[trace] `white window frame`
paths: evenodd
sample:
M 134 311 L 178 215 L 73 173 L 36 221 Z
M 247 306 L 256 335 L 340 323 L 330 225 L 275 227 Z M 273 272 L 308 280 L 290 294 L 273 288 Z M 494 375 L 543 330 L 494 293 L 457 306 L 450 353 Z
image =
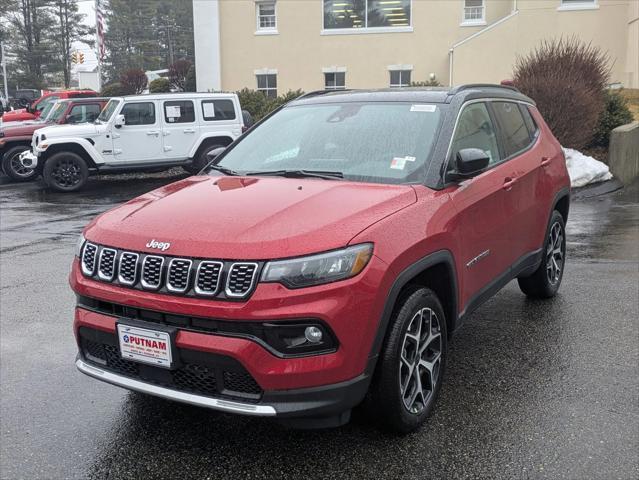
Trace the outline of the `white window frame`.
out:
M 598 0 L 590 0 L 570 1 L 560 0 L 560 4 L 557 10 L 560 11 L 567 11 L 590 10 L 595 10 L 599 9 L 599 5 Z
M 272 69 L 265 68 L 254 70 L 254 72 L 256 83 L 256 91 L 264 92 L 267 97 L 270 98 L 272 97 L 268 97 L 268 91 L 275 90 L 275 96 L 277 96 L 277 86 L 274 88 L 268 88 L 270 87 L 260 89 L 257 78 L 258 75 L 276 75 L 276 78 L 278 73 L 277 69 Z
M 255 0 L 256 27 L 255 35 L 274 35 L 278 34 L 277 25 L 277 0 Z M 275 26 L 273 27 L 262 27 L 260 20 L 261 16 L 260 11 L 260 7 L 266 5 L 273 5 Z
M 414 0 L 410 0 L 410 24 L 407 26 L 387 27 L 370 27 L 352 28 L 330 29 L 324 29 L 324 4 L 323 0 L 319 0 L 321 16 L 320 17 L 321 26 L 320 35 L 349 35 L 368 34 L 391 33 L 408 33 L 413 32 L 413 14 Z M 368 6 L 366 3 L 366 14 L 368 10 Z M 365 25 L 367 20 L 365 19 Z
M 324 77 L 324 90 L 331 91 L 338 91 L 346 89 L 346 75 L 347 69 L 344 67 L 333 66 L 331 67 L 326 67 L 322 68 L 322 73 Z M 335 86 L 336 87 L 330 87 L 326 86 L 326 74 L 335 74 L 337 73 L 344 73 L 344 85 L 339 87 Z
M 390 79 L 391 72 L 396 71 L 402 72 L 407 71 L 411 72 L 411 76 L 412 78 L 413 65 L 405 64 L 400 64 L 396 65 L 388 65 L 387 69 L 389 73 L 389 88 L 404 88 L 409 87 L 412 80 L 407 83 L 409 84 L 391 84 Z M 401 74 L 400 72 L 400 83 L 401 81 Z
M 462 26 L 481 26 L 486 25 L 486 1 L 482 0 L 482 5 L 479 7 L 466 7 L 466 0 L 462 0 L 462 22 L 459 24 Z M 466 19 L 466 13 L 471 9 L 476 9 L 481 8 L 481 18 L 475 19 Z

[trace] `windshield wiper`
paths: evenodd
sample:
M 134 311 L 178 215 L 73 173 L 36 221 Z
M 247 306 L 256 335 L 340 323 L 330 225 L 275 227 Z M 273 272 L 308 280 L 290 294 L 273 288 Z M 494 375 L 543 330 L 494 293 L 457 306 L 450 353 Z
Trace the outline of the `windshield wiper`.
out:
M 230 176 L 235 176 L 239 175 L 239 173 L 233 170 L 223 166 L 219 165 L 211 165 L 207 168 L 215 170 Z
M 332 180 L 337 179 L 343 179 L 343 173 L 338 171 L 320 171 L 299 169 L 295 170 L 291 169 L 291 170 L 258 171 L 249 171 L 243 174 L 247 176 L 279 176 L 291 178 L 302 178 L 306 177 L 328 179 Z

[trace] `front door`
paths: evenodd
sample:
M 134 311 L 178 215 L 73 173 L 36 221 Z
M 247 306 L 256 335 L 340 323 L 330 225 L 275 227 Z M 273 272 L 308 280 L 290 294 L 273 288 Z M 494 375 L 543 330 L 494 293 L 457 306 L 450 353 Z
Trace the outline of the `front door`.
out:
M 194 143 L 199 138 L 199 126 L 196 120 L 193 100 L 168 100 L 162 102 L 163 112 L 163 143 L 164 157 L 179 160 L 188 158 L 189 152 Z
M 152 101 L 145 102 L 125 102 L 119 113 L 125 116 L 125 125 L 119 128 L 112 128 L 114 161 L 131 163 L 160 161 L 164 158 L 162 146 L 162 125 L 156 111 L 156 102 Z
M 457 259 L 460 274 L 461 304 L 464 311 L 476 302 L 480 302 L 484 294 L 502 278 L 510 273 L 510 241 L 508 220 L 505 207 L 508 186 L 507 163 L 503 163 L 492 118 L 485 103 L 480 102 L 467 105 L 460 115 L 452 142 L 450 163 L 454 164 L 455 153 L 464 148 L 478 148 L 485 152 L 490 159 L 488 170 L 475 177 L 464 181 L 450 192 L 451 199 L 458 212 L 457 232 L 461 257 Z

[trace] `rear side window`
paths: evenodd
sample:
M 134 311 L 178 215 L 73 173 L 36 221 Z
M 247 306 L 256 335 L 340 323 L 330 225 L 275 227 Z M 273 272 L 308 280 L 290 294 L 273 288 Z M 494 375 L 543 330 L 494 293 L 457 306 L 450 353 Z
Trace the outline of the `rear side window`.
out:
M 522 113 L 517 103 L 507 102 L 493 102 L 493 106 L 501 132 L 504 154 L 505 157 L 509 157 L 525 149 L 530 145 L 531 141 L 529 130 L 525 123 Z
M 529 108 L 525 105 L 520 105 L 524 121 L 529 131 L 531 138 L 536 138 L 539 131 L 538 127 L 533 118 L 531 112 L 530 114 Z
M 123 106 L 121 113 L 125 118 L 125 123 L 127 126 L 136 125 L 148 125 L 155 124 L 156 121 L 155 116 L 155 105 L 151 102 L 144 102 L 140 103 L 128 103 Z
M 485 152 L 489 158 L 489 164 L 493 164 L 500 161 L 500 157 L 495 130 L 487 108 L 484 103 L 473 103 L 466 107 L 460 115 L 454 137 L 451 150 L 453 160 L 461 149 L 476 148 Z M 454 160 L 449 163 L 449 168 L 454 169 Z
M 202 113 L 205 121 L 226 120 L 234 120 L 236 116 L 233 100 L 202 100 Z
M 194 105 L 192 101 L 188 100 L 184 101 L 168 101 L 164 102 L 164 109 L 165 121 L 168 123 L 191 123 L 195 121 Z

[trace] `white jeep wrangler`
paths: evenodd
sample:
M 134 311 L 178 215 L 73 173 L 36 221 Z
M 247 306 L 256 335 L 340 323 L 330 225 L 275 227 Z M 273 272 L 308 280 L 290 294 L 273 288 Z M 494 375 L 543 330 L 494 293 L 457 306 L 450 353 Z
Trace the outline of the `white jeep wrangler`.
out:
M 38 169 L 48 186 L 56 190 L 67 192 L 78 190 L 85 184 L 90 173 L 126 173 L 134 171 L 156 171 L 182 165 L 190 173 L 196 173 L 209 162 L 208 153 L 217 148 L 227 146 L 242 134 L 243 127 L 242 112 L 237 94 L 228 93 L 169 93 L 111 98 L 94 124 L 49 126 L 35 131 L 32 140 L 32 151 L 23 153 L 21 159 L 23 165 Z

